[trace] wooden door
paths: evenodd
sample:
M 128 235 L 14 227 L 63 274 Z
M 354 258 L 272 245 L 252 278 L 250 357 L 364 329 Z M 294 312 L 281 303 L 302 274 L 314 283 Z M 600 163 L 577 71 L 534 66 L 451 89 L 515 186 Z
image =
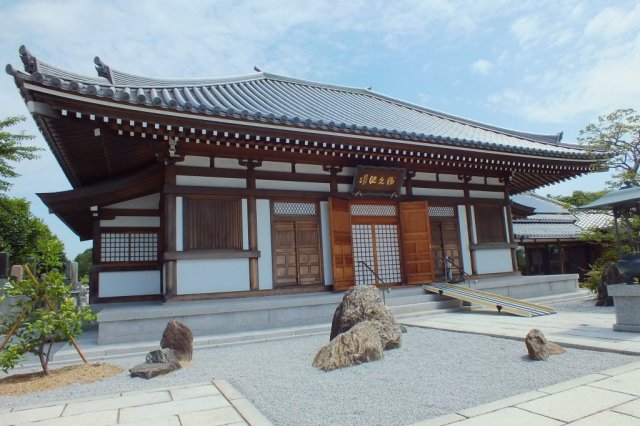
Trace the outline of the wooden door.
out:
M 403 202 L 399 204 L 401 231 L 401 235 L 406 283 L 411 284 L 432 283 L 434 279 L 434 265 L 431 244 L 431 237 L 430 224 L 428 214 L 428 206 L 426 201 L 415 201 L 411 202 Z
M 347 290 L 355 284 L 354 264 L 352 240 L 350 201 L 336 198 L 329 198 L 329 204 L 332 252 L 332 262 L 334 286 L 334 290 Z
M 273 246 L 274 258 L 274 277 L 276 286 L 309 285 L 322 284 L 322 266 L 320 240 L 320 228 L 318 222 L 290 220 L 292 221 L 274 221 L 274 242 Z
M 450 267 L 452 276 L 454 279 L 459 276 L 462 265 L 461 251 L 460 248 L 458 224 L 456 218 L 432 218 L 430 222 L 432 235 L 432 244 L 435 267 L 435 279 L 440 280 L 446 280 L 444 262 L 443 258 L 447 257 L 451 260 Z
M 297 263 L 298 285 L 313 285 L 322 283 L 322 267 L 320 247 L 320 225 L 316 222 L 295 222 L 296 243 Z
M 275 286 L 285 286 L 297 284 L 296 234 L 295 229 L 295 222 L 274 222 L 273 244 L 274 270 Z

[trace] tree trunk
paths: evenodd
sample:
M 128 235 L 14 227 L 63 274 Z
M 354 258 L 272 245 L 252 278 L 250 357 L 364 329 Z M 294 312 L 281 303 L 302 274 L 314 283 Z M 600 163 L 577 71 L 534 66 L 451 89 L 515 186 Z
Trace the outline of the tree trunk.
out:
M 44 353 L 44 349 L 45 343 L 43 342 L 42 341 L 38 348 L 38 355 L 44 374 L 47 375 L 49 374 L 48 365 L 48 360 Z

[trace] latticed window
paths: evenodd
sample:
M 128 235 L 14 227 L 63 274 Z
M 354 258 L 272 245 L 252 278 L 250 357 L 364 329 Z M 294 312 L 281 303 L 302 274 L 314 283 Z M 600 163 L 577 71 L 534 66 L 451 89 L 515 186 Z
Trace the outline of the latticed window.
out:
M 104 232 L 101 234 L 100 253 L 100 260 L 102 263 L 125 262 L 155 262 L 158 258 L 158 236 L 157 232 Z
M 278 201 L 274 201 L 273 204 L 273 211 L 274 215 L 283 216 L 313 216 L 317 215 L 317 204 L 314 202 L 296 202 Z
M 454 218 L 455 216 L 455 211 L 453 206 L 429 206 L 428 210 L 429 212 L 429 216 L 432 217 L 445 217 Z
M 241 199 L 184 198 L 184 250 L 197 249 L 242 249 Z
M 505 227 L 503 219 L 503 211 L 502 206 L 496 205 L 479 205 L 474 207 L 476 230 L 477 239 L 478 243 L 505 242 Z
M 351 204 L 351 212 L 352 216 L 367 216 L 371 217 L 374 216 L 397 216 L 397 212 L 396 205 L 392 204 Z

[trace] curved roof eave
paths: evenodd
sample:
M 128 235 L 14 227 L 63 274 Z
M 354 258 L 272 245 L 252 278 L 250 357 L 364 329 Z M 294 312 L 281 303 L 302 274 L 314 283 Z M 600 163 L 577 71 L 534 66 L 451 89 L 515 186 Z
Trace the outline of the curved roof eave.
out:
M 216 79 L 166 80 L 138 76 L 111 69 L 96 57 L 97 77 L 86 76 L 63 70 L 38 60 L 30 54 L 26 48 L 21 47 L 20 51 L 25 67 L 25 72 L 18 71 L 9 64 L 6 69 L 14 78 L 77 93 L 81 95 L 108 98 L 114 101 L 243 120 L 248 120 L 329 131 L 369 135 L 411 141 L 434 142 L 446 145 L 532 155 L 599 161 L 607 158 L 606 153 L 593 153 L 574 145 L 559 143 L 560 135 L 541 135 L 510 130 L 488 125 L 426 108 L 367 90 L 318 83 L 260 72 L 252 75 Z M 252 102 L 246 96 L 263 96 L 278 97 L 295 115 L 285 114 L 273 107 L 271 111 L 255 111 L 254 105 L 265 105 L 269 102 Z M 211 92 L 228 85 L 238 88 L 236 97 L 225 90 L 224 95 Z M 259 91 L 250 91 L 249 82 L 262 85 Z M 308 96 L 310 102 L 300 102 L 300 89 Z M 276 82 L 289 84 L 294 86 L 275 86 Z M 315 104 L 315 108 L 309 110 L 309 104 Z M 292 93 L 282 93 L 289 88 Z

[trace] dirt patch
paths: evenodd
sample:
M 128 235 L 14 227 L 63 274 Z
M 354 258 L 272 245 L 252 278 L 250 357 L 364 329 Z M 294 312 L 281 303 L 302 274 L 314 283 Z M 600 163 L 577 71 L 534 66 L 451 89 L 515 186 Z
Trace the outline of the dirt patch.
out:
M 10 375 L 10 376 L 0 379 L 0 395 L 9 396 L 13 396 L 42 391 L 54 388 L 61 387 L 77 383 L 90 383 L 120 374 L 124 369 L 109 364 L 97 363 L 85 364 L 73 365 L 57 369 L 51 369 L 49 375 L 40 372 Z

